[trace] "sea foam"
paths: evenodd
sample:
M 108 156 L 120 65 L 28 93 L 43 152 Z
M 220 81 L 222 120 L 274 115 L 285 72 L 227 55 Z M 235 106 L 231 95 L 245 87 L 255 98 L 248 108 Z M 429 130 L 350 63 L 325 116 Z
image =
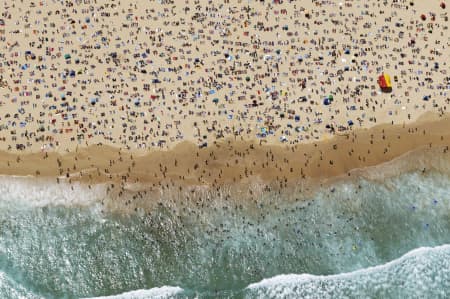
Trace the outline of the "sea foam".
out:
M 93 299 L 146 299 L 153 298 L 158 299 L 169 298 L 183 291 L 183 289 L 179 287 L 167 286 L 158 287 L 146 290 L 138 290 L 127 292 L 121 294 L 108 296 L 96 297 L 90 298 Z
M 59 206 L 88 206 L 99 202 L 106 197 L 106 187 L 102 184 L 97 184 L 90 187 L 87 185 L 76 182 L 71 184 L 63 181 L 59 183 L 49 179 L 39 178 L 24 176 L 0 176 L 0 204 L 4 204 L 13 201 L 15 206 L 30 207 Z
M 430 248 L 423 247 L 412 250 L 399 258 L 384 264 L 351 272 L 325 276 L 306 274 L 296 274 L 278 275 L 250 285 L 245 289 L 249 290 L 248 298 L 263 296 L 274 298 L 313 298 L 358 297 L 374 296 L 376 294 L 382 294 L 389 298 L 395 298 L 397 292 L 405 297 L 425 295 L 425 297 L 442 298 L 449 295 L 450 280 L 450 244 Z

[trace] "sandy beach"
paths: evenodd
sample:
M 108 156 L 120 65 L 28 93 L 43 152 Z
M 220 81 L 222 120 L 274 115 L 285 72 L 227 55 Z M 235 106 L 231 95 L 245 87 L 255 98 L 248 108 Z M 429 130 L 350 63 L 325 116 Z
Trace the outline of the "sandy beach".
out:
M 449 9 L 439 1 L 371 1 L 226 1 L 220 4 L 209 1 L 149 1 L 149 5 L 128 1 L 74 1 L 4 2 L 0 31 L 2 40 L 0 130 L 1 144 L 0 173 L 10 175 L 56 176 L 60 179 L 92 183 L 109 182 L 116 186 L 144 183 L 156 187 L 172 184 L 216 187 L 222 184 L 249 182 L 254 179 L 281 187 L 303 180 L 348 175 L 350 170 L 379 164 L 418 148 L 441 147 L 447 150 L 449 120 L 446 113 L 449 102 L 447 65 L 449 38 L 447 25 Z M 382 74 L 391 75 L 392 91 L 383 93 L 377 81 Z
M 63 151 L 99 143 L 130 149 L 167 148 L 184 141 L 190 141 L 200 146 L 210 144 L 221 138 L 234 137 L 272 143 L 299 144 L 331 137 L 335 133 L 379 124 L 412 122 L 425 112 L 445 113 L 449 101 L 447 63 L 449 38 L 447 24 L 449 10 L 438 1 L 391 1 L 366 3 L 362 1 L 234 1 L 216 4 L 210 1 L 186 1 L 176 5 L 168 1 L 150 1 L 148 6 L 136 2 L 76 1 L 72 4 L 55 1 L 24 2 L 18 3 L 5 1 L 1 29 L 3 60 L 0 70 L 2 77 L 2 149 L 31 151 Z M 381 93 L 376 80 L 382 72 L 392 76 L 392 93 Z M 333 97 L 329 105 L 324 100 Z
M 67 182 L 83 182 L 89 184 L 110 183 L 116 191 L 133 190 L 133 185 L 138 189 L 183 188 L 189 186 L 219 187 L 224 185 L 245 184 L 257 182 L 264 186 L 284 188 L 294 186 L 302 182 L 323 182 L 327 179 L 352 176 L 352 170 L 375 166 L 393 160 L 411 152 L 422 154 L 428 151 L 434 151 L 446 157 L 449 145 L 450 133 L 444 129 L 450 126 L 450 117 L 440 117 L 430 114 L 414 123 L 405 125 L 381 125 L 368 129 L 355 130 L 348 134 L 340 135 L 327 140 L 295 146 L 281 145 L 262 145 L 252 142 L 228 140 L 200 149 L 194 143 L 184 142 L 169 150 L 154 150 L 147 153 L 127 151 L 104 145 L 94 145 L 87 148 L 80 148 L 70 153 L 41 153 L 23 154 L 3 152 L 0 158 L 0 173 L 10 175 L 48 177 Z M 419 165 L 408 163 L 407 167 L 397 168 L 395 173 L 417 169 Z

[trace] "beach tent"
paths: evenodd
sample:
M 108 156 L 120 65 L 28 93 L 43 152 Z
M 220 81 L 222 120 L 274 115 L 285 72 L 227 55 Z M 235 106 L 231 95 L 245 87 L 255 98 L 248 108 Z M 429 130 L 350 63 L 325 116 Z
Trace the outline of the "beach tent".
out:
M 323 101 L 324 106 L 325 105 L 329 105 L 331 104 L 333 100 L 333 96 L 332 95 L 328 95 L 330 96 L 325 97 Z
M 378 83 L 383 93 L 384 92 L 391 92 L 392 90 L 392 86 L 390 76 L 386 74 L 383 74 L 378 77 Z

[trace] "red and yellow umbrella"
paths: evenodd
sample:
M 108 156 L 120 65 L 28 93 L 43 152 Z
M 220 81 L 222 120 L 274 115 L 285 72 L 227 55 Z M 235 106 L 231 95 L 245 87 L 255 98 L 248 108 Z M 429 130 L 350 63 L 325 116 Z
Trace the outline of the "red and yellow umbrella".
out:
M 383 74 L 378 77 L 378 83 L 383 92 L 388 92 L 392 91 L 392 86 L 390 76 L 386 74 Z

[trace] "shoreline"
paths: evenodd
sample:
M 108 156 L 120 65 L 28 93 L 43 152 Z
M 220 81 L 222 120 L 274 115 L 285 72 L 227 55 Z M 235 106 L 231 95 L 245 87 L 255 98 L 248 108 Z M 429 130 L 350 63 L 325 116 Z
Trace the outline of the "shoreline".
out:
M 319 142 L 307 143 L 294 146 L 260 145 L 250 141 L 230 141 L 214 144 L 207 148 L 200 149 L 194 144 L 184 142 L 177 145 L 172 150 L 150 151 L 146 154 L 129 151 L 121 151 L 117 148 L 103 145 L 92 146 L 62 155 L 54 152 L 25 154 L 3 151 L 0 160 L 0 174 L 9 175 L 64 178 L 72 182 L 77 181 L 89 184 L 94 184 L 107 182 L 124 184 L 140 184 L 158 186 L 165 184 L 184 186 L 206 186 L 213 187 L 236 183 L 244 183 L 256 180 L 266 184 L 276 184 L 283 188 L 302 179 L 322 180 L 351 174 L 354 170 L 377 165 L 390 161 L 408 152 L 424 148 L 448 147 L 450 143 L 450 133 L 445 130 L 450 124 L 450 117 L 437 118 L 427 115 L 415 123 L 402 125 L 380 125 L 369 129 L 355 130 L 348 134 Z
M 22 177 L 39 184 L 53 183 L 68 192 L 65 197 L 71 198 L 81 191 L 87 191 L 91 202 L 97 202 L 101 210 L 125 215 L 150 212 L 161 207 L 176 211 L 187 207 L 214 206 L 223 200 L 236 207 L 244 207 L 257 213 L 258 205 L 277 205 L 281 195 L 283 203 L 313 199 L 317 192 L 333 193 L 335 187 L 343 183 L 359 183 L 361 179 L 385 185 L 385 179 L 416 171 L 426 172 L 433 170 L 450 174 L 450 157 L 448 153 L 450 133 L 444 130 L 450 126 L 450 117 L 438 118 L 428 114 L 415 123 L 403 126 L 384 125 L 352 132 L 349 136 L 337 136 L 330 140 L 293 147 L 284 147 L 273 145 L 259 145 L 249 142 L 231 142 L 201 149 L 190 143 L 179 144 L 173 150 L 151 151 L 144 156 L 133 152 L 121 152 L 116 148 L 105 146 L 94 146 L 63 155 L 56 153 L 36 153 L 29 155 L 21 155 L 14 153 L 3 153 L 0 158 L 0 177 Z M 36 167 L 40 169 L 40 175 L 35 175 Z M 74 204 L 84 206 L 83 200 Z M 68 200 L 55 202 L 59 205 Z

